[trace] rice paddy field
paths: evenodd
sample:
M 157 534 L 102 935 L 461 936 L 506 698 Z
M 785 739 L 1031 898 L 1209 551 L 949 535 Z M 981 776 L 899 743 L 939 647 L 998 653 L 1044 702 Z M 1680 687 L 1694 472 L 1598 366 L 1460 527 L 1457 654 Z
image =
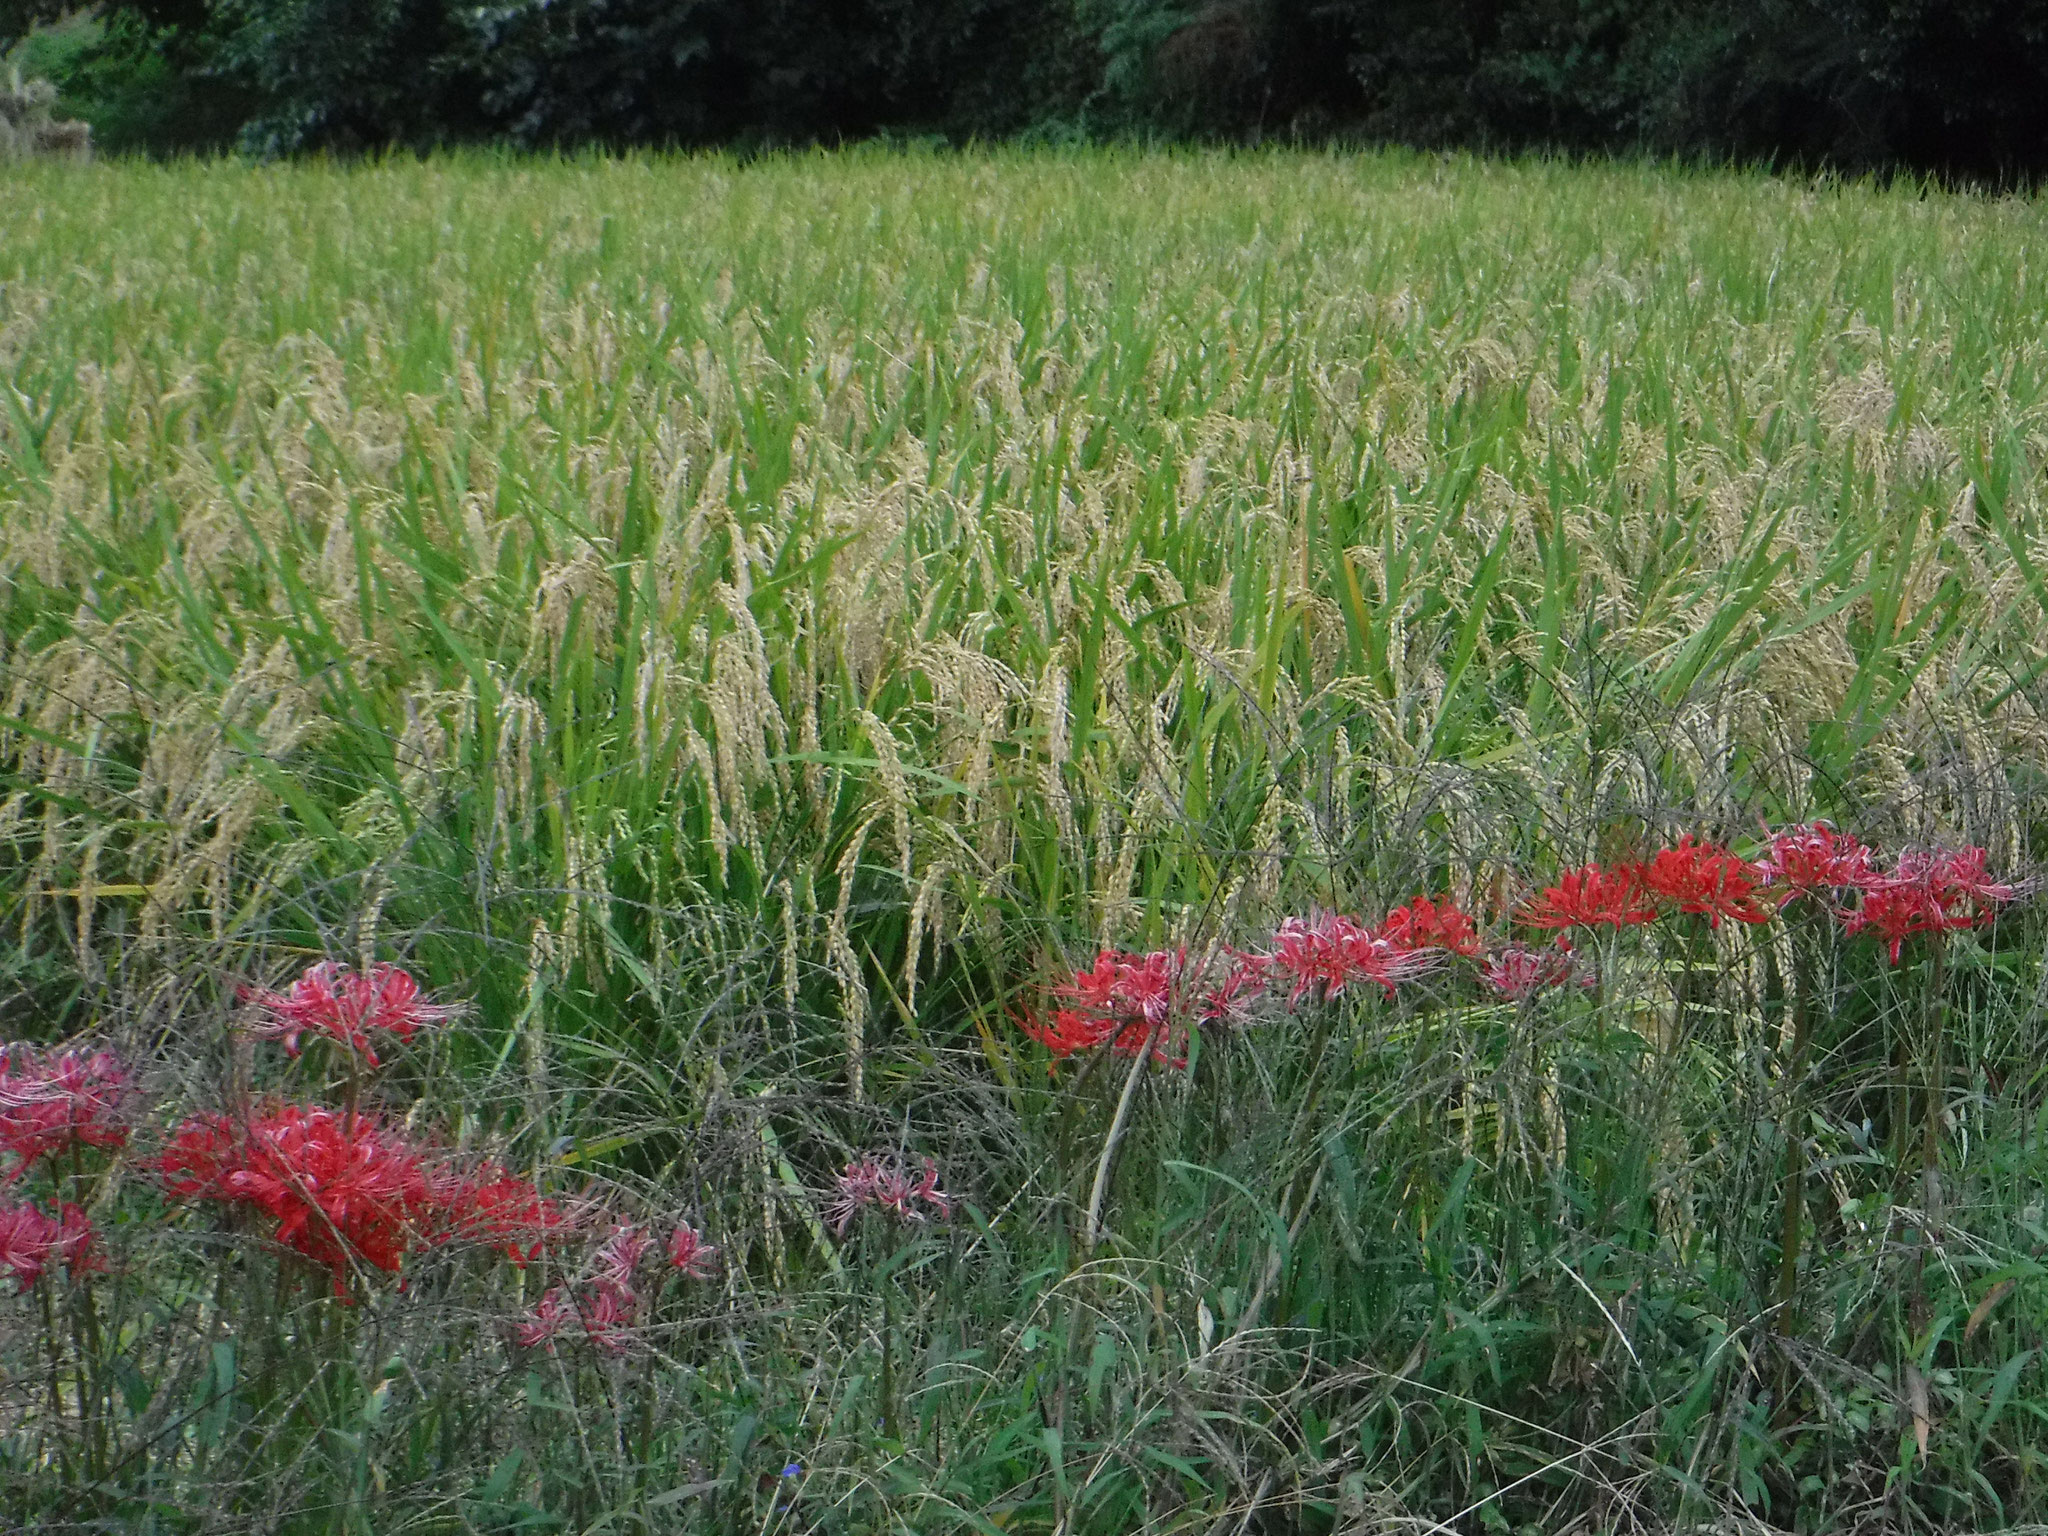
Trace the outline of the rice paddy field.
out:
M 1002 1533 L 1845 1532 L 2006 1528 L 2048 1520 L 2048 1180 L 2042 923 L 2027 894 L 2048 834 L 2048 553 L 2038 467 L 2048 450 L 2048 222 L 2038 201 L 1658 168 L 1410 156 L 1100 152 L 10 167 L 0 241 L 0 1020 L 19 1083 L 46 1047 L 112 1051 L 120 1132 L 0 1170 L 0 1524 L 36 1531 Z M 1882 851 L 1982 849 L 1970 916 L 1890 948 L 1863 892 L 1593 921 L 1566 957 L 1530 919 L 1567 870 L 1707 845 L 1760 859 L 1778 830 L 1822 820 Z M 292 1104 L 544 1196 L 546 1241 L 431 1242 L 399 1194 L 290 1226 L 305 1171 L 192 1199 L 195 1135 Z M 456 1016 L 357 1050 L 261 1039 L 262 996 L 319 964 L 403 967 Z M 1476 934 L 1377 987 L 1342 971 L 1257 990 L 1341 913 L 1369 924 L 1422 892 L 1472 914 Z M 96 1246 L 28 1273 L 29 1217 L 70 1202 Z M 1190 988 L 1246 955 L 1256 995 L 1194 1013 Z M 677 1228 L 718 1250 L 645 1260 L 617 1234 Z M 1100 978 L 1154 954 L 1154 1012 Z M 0 1075 L 0 1116 L 51 1101 Z M 398 1252 L 350 1235 L 373 1206 Z

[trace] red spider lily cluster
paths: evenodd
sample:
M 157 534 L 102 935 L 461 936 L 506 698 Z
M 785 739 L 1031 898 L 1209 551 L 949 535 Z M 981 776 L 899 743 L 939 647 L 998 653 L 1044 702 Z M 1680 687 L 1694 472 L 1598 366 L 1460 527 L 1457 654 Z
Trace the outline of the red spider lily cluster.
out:
M 1099 951 L 1094 967 L 1052 991 L 1057 1005 L 1049 1021 L 1025 1017 L 1020 1027 L 1059 1058 L 1107 1045 L 1118 1055 L 1135 1057 L 1149 1049 L 1153 1062 L 1183 1068 L 1189 1013 L 1202 1024 L 1242 1020 L 1276 982 L 1286 986 L 1290 1008 L 1311 997 L 1328 1000 L 1362 985 L 1376 985 L 1390 998 L 1401 983 L 1429 971 L 1447 956 L 1476 954 L 1481 944 L 1473 918 L 1447 898 L 1418 897 L 1374 927 L 1336 912 L 1289 918 L 1280 925 L 1270 951 L 1224 951 L 1195 963 L 1184 949 L 1140 954 L 1110 949 Z
M 1117 1054 L 1133 1058 L 1148 1050 L 1158 1064 L 1183 1068 L 1189 1017 L 1200 1023 L 1240 1022 L 1277 986 L 1285 990 L 1287 1006 L 1338 997 L 1355 988 L 1374 985 L 1390 998 L 1402 983 L 1424 974 L 1450 957 L 1475 955 L 1482 945 L 1474 918 L 1450 899 L 1419 896 L 1374 926 L 1335 912 L 1288 918 L 1279 926 L 1269 951 L 1221 951 L 1197 963 L 1183 949 L 1139 954 L 1109 949 L 1099 951 L 1094 967 L 1052 991 L 1058 1005 L 1049 1020 L 1022 1018 L 1022 1030 L 1060 1058 L 1107 1045 Z
M 1916 934 L 1964 930 L 1982 923 L 2019 893 L 2015 886 L 1990 880 L 1986 870 L 1987 856 L 1982 848 L 1920 850 L 1901 855 L 1890 873 L 1873 876 L 1857 887 L 1858 901 L 1840 912 L 1847 933 L 1874 932 L 1886 945 L 1891 962 L 1897 964 L 1905 940 Z
M 1071 983 L 1053 989 L 1060 1003 L 1049 1022 L 1025 1020 L 1023 1028 L 1059 1057 L 1108 1043 L 1121 1055 L 1134 1057 L 1148 1049 L 1156 1062 L 1174 1061 L 1177 1038 L 1175 1003 L 1183 990 L 1187 963 L 1186 951 L 1160 951 L 1142 955 L 1107 949 L 1099 952 L 1094 968 L 1079 972 Z
M 130 1070 L 109 1051 L 45 1050 L 17 1044 L 0 1046 L 0 1156 L 0 1187 L 18 1184 L 41 1164 L 51 1187 L 49 1210 L 31 1201 L 0 1204 L 0 1277 L 11 1277 L 17 1293 L 35 1285 L 54 1260 L 74 1279 L 106 1267 L 94 1251 L 93 1229 L 81 1205 L 63 1196 L 68 1187 L 85 1185 L 82 1156 L 87 1150 L 112 1151 L 127 1145 L 132 1134 L 138 1097 Z M 68 1152 L 68 1169 L 57 1160 Z
M 1537 928 L 1620 927 L 1655 921 L 1671 912 L 1704 916 L 1714 928 L 1726 919 L 1750 925 L 1766 922 L 1795 901 L 1816 901 L 1841 922 L 1849 936 L 1872 932 L 1885 943 L 1889 962 L 1898 963 L 1905 940 L 1916 934 L 1956 931 L 1979 925 L 2019 894 L 2019 887 L 1989 877 L 1987 851 L 1978 847 L 1907 850 L 1886 870 L 1873 849 L 1823 823 L 1810 823 L 1774 832 L 1755 861 L 1745 860 L 1723 847 L 1686 838 L 1645 861 L 1576 869 L 1523 906 L 1517 921 Z
M 712 1275 L 719 1251 L 695 1225 L 677 1223 L 661 1244 L 645 1226 L 619 1222 L 588 1202 L 565 1205 L 495 1159 L 457 1159 L 381 1113 L 309 1103 L 267 1101 L 233 1113 L 205 1112 L 183 1118 L 140 1165 L 173 1200 L 239 1209 L 264 1220 L 267 1235 L 331 1277 L 334 1296 L 348 1302 L 353 1280 L 400 1272 L 416 1251 L 459 1246 L 496 1253 L 524 1269 L 594 1229 L 603 1233 L 523 1322 L 517 1335 L 528 1344 L 545 1343 L 573 1321 L 594 1345 L 618 1350 L 641 1307 L 641 1274 L 661 1260 L 672 1274 L 699 1281 Z M 0 1203 L 0 1278 L 18 1292 L 34 1285 L 57 1263 L 74 1277 L 102 1268 L 83 1207 L 64 1195 L 104 1179 L 105 1167 L 82 1159 L 84 1149 L 114 1150 L 130 1143 L 140 1099 L 132 1072 L 113 1054 L 0 1045 L 0 1186 L 15 1184 L 36 1168 L 49 1168 L 49 1205 Z M 381 964 L 362 972 L 325 962 L 312 967 L 284 992 L 243 992 L 261 1014 L 258 1028 L 296 1054 L 309 1033 L 349 1050 L 354 1062 L 374 1067 L 373 1035 L 403 1040 L 456 1011 L 426 1003 L 412 976 Z M 933 1180 L 911 1186 L 911 1199 L 944 1202 Z
M 64 1202 L 54 1216 L 29 1203 L 0 1205 L 0 1276 L 12 1277 L 17 1293 L 35 1285 L 53 1260 L 60 1261 L 74 1280 L 85 1272 L 104 1271 L 106 1266 L 93 1250 L 93 1230 L 83 1210 L 76 1203 Z
M 872 1209 L 900 1223 L 913 1224 L 950 1219 L 953 1201 L 938 1185 L 939 1171 L 933 1159 L 923 1158 L 918 1172 L 914 1174 L 899 1160 L 869 1154 L 850 1161 L 836 1179 L 832 1198 L 824 1208 L 824 1217 L 841 1238 L 861 1211 Z
M 1836 891 L 1867 888 L 1878 879 L 1872 850 L 1852 836 L 1840 833 L 1827 824 L 1816 822 L 1779 831 L 1771 838 L 1757 864 L 1758 871 L 1777 895 L 1781 906 L 1803 897 L 1829 898 Z
M 148 1164 L 165 1190 L 175 1198 L 247 1208 L 271 1218 L 273 1239 L 331 1273 L 336 1296 L 347 1299 L 349 1274 L 368 1268 L 395 1274 L 414 1247 L 467 1243 L 498 1249 L 515 1263 L 528 1264 L 575 1223 L 572 1214 L 496 1162 L 458 1167 L 380 1116 L 320 1105 L 266 1104 L 241 1115 L 202 1114 L 184 1120 Z M 372 1031 L 405 1040 L 422 1025 L 451 1017 L 453 1009 L 426 1005 L 414 977 L 395 967 L 379 964 L 365 973 L 324 962 L 311 967 L 286 993 L 244 992 L 265 1014 L 261 1032 L 281 1037 L 291 1054 L 307 1032 L 336 1041 L 376 1066 L 368 1039 Z
M 87 1054 L 74 1050 L 40 1053 L 19 1045 L 0 1050 L 0 1151 L 13 1159 L 0 1173 L 0 1184 L 18 1180 L 38 1159 L 83 1147 L 111 1149 L 125 1145 L 130 1136 L 135 1095 L 131 1074 L 110 1051 Z
M 1607 868 L 1595 863 L 1568 871 L 1519 910 L 1517 920 L 1527 927 L 1550 930 L 1608 927 L 1618 929 L 1655 921 L 1660 914 L 1644 887 L 1641 865 L 1625 864 Z
M 514 1337 L 523 1348 L 546 1347 L 573 1327 L 594 1347 L 608 1354 L 625 1354 L 631 1346 L 629 1331 L 638 1316 L 642 1299 L 640 1276 L 658 1243 L 644 1225 L 619 1223 L 593 1250 L 578 1283 L 552 1286 L 514 1328 Z M 717 1251 L 697 1228 L 679 1223 L 662 1249 L 669 1271 L 688 1279 L 708 1279 Z
M 458 1016 L 459 1007 L 426 1004 L 417 980 L 398 966 L 379 964 L 364 972 L 331 961 L 311 966 L 286 992 L 245 988 L 241 997 L 258 1011 L 253 1028 L 259 1037 L 282 1039 L 287 1055 L 298 1056 L 304 1035 L 329 1039 L 358 1055 L 372 1068 L 380 1064 L 370 1042 L 371 1033 L 385 1034 L 404 1042 L 422 1027 Z
M 1597 975 L 1573 947 L 1573 933 L 1628 930 L 1675 917 L 1703 918 L 1708 927 L 1766 924 L 1796 901 L 1819 902 L 1851 936 L 1869 932 L 1881 939 L 1895 964 L 1908 937 L 1975 927 L 2020 893 L 2017 886 L 1991 878 L 1982 847 L 1904 852 L 1886 869 L 1871 847 L 1818 821 L 1776 831 L 1754 859 L 1689 835 L 1641 860 L 1586 864 L 1566 871 L 1519 904 L 1510 914 L 1513 924 L 1557 935 L 1551 947 L 1486 943 L 1474 918 L 1451 898 L 1419 896 L 1375 924 L 1331 911 L 1282 920 L 1267 950 L 1224 951 L 1193 963 L 1185 950 L 1139 953 L 1102 949 L 1093 967 L 1051 991 L 1056 1005 L 1049 1019 L 1024 1018 L 1021 1028 L 1059 1058 L 1104 1046 L 1128 1058 L 1146 1051 L 1161 1065 L 1185 1066 L 1187 1033 L 1193 1025 L 1243 1021 L 1276 992 L 1289 1010 L 1366 989 L 1391 1000 L 1403 985 L 1461 958 L 1474 959 L 1479 982 L 1498 997 L 1521 1002 L 1573 980 L 1593 986 Z
M 179 1198 L 249 1206 L 276 1220 L 275 1239 L 332 1272 L 336 1294 L 345 1297 L 347 1274 L 356 1263 L 396 1272 L 411 1245 L 436 1235 L 444 1227 L 443 1186 L 422 1149 L 378 1117 L 317 1107 L 282 1105 L 261 1109 L 242 1119 L 205 1114 L 182 1124 L 153 1165 L 166 1191 Z

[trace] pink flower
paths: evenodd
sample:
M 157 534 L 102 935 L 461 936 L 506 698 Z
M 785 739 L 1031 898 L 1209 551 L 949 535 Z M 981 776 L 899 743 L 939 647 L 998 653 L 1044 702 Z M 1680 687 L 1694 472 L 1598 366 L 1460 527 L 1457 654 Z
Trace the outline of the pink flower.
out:
M 875 1203 L 880 1186 L 885 1175 L 883 1165 L 873 1156 L 864 1156 L 850 1161 L 835 1180 L 834 1198 L 825 1207 L 824 1214 L 837 1236 L 841 1236 L 861 1209 Z
M 711 1275 L 718 1252 L 717 1248 L 705 1241 L 705 1235 L 689 1223 L 678 1224 L 668 1243 L 666 1253 L 670 1266 L 688 1278 L 707 1279 Z
M 902 1223 L 921 1223 L 929 1219 L 949 1220 L 952 1210 L 952 1199 L 938 1187 L 938 1167 L 930 1158 L 923 1159 L 920 1173 L 914 1179 L 900 1162 L 869 1155 L 850 1161 L 835 1181 L 834 1197 L 826 1205 L 822 1214 L 841 1238 L 860 1210 L 872 1208 Z
M 1539 992 L 1562 985 L 1573 972 L 1573 955 L 1566 949 L 1537 950 L 1518 943 L 1490 953 L 1481 971 L 1481 979 L 1502 996 L 1518 1001 L 1525 1000 Z
M 598 1282 L 629 1288 L 640 1264 L 655 1244 L 655 1239 L 643 1226 L 622 1223 L 597 1249 L 593 1259 Z
M 627 1352 L 631 1342 L 622 1331 L 632 1326 L 637 1309 L 638 1297 L 628 1286 L 600 1279 L 585 1291 L 581 1313 L 585 1336 L 593 1346 L 607 1353 L 621 1355 Z
M 555 1286 L 544 1294 L 539 1304 L 514 1327 L 514 1338 L 524 1348 L 545 1346 L 573 1325 L 579 1326 L 586 1341 L 604 1352 L 617 1355 L 626 1353 L 631 1343 L 624 1331 L 634 1322 L 639 1298 L 630 1285 L 602 1272 L 573 1293 L 565 1286 Z
M 1431 970 L 1441 957 L 1441 951 L 1406 947 L 1369 929 L 1348 916 L 1320 912 L 1312 918 L 1289 917 L 1280 924 L 1268 962 L 1273 972 L 1293 980 L 1288 1006 L 1297 1006 L 1304 997 L 1317 992 L 1324 999 L 1334 998 L 1358 982 L 1378 985 L 1390 1000 L 1399 984 Z
M 577 1314 L 565 1288 L 558 1286 L 547 1291 L 537 1305 L 515 1328 L 515 1336 L 522 1347 L 533 1348 L 546 1343 L 557 1335 Z
M 16 1179 L 37 1159 L 78 1146 L 116 1148 L 125 1144 L 130 1134 L 134 1092 L 132 1075 L 111 1052 L 100 1051 L 87 1056 L 72 1050 L 37 1055 L 32 1049 L 19 1046 L 0 1049 L 0 1150 L 12 1154 L 14 1161 L 0 1182 Z
M 1953 910 L 1968 902 L 1977 917 L 1988 916 L 1994 908 L 2014 900 L 2020 892 L 2016 885 L 1991 881 L 1986 870 L 1988 855 L 1984 848 L 1972 846 L 1961 849 L 1940 848 L 1908 851 L 1900 856 L 1893 874 L 1883 880 L 1886 885 L 1911 885 L 1929 890 L 1945 909 Z
M 408 972 L 389 964 L 374 965 L 366 975 L 331 961 L 311 966 L 286 994 L 260 989 L 244 989 L 243 996 L 263 1013 L 254 1029 L 263 1038 L 282 1038 L 288 1055 L 298 1056 L 302 1034 L 311 1033 L 343 1044 L 373 1067 L 379 1064 L 369 1039 L 371 1032 L 386 1033 L 404 1042 L 422 1026 L 458 1016 L 460 1008 L 423 1003 L 418 983 Z
M 942 1221 L 949 1220 L 952 1213 L 952 1199 L 938 1188 L 938 1169 L 936 1163 L 927 1156 L 922 1162 L 922 1172 L 912 1192 L 912 1199 L 929 1207 L 936 1219 Z

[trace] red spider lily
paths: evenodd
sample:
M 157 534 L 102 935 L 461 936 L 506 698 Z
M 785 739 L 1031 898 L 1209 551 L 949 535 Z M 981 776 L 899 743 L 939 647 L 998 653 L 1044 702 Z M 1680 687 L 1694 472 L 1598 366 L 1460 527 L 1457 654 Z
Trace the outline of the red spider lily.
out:
M 1591 862 L 1564 875 L 1521 908 L 1516 919 L 1526 926 L 1542 929 L 1594 928 L 1604 926 L 1618 929 L 1655 921 L 1659 914 L 1644 888 L 1643 867 L 1638 864 L 1622 864 L 1609 868 Z
M 1682 913 L 1706 916 L 1710 926 L 1717 929 L 1725 919 L 1751 925 L 1769 921 L 1775 910 L 1758 896 L 1759 875 L 1755 866 L 1716 844 L 1698 842 L 1688 834 L 1674 846 L 1660 851 L 1641 869 L 1642 887 L 1651 895 L 1675 906 Z
M 666 1247 L 666 1258 L 671 1267 L 688 1278 L 709 1279 L 719 1250 L 705 1240 L 705 1234 L 686 1222 L 674 1229 Z
M 1205 1024 L 1241 1021 L 1248 1013 L 1251 1003 L 1264 993 L 1272 968 L 1271 958 L 1262 955 L 1230 951 L 1231 964 L 1222 981 L 1211 987 L 1203 994 L 1198 1016 Z
M 628 1285 L 601 1276 L 574 1294 L 565 1286 L 555 1286 L 544 1294 L 539 1304 L 514 1327 L 514 1337 L 523 1348 L 546 1346 L 573 1324 L 579 1327 L 587 1341 L 606 1353 L 626 1354 L 630 1343 L 623 1330 L 631 1325 L 638 1308 L 638 1296 Z
M 39 1055 L 23 1046 L 0 1049 L 0 1151 L 13 1155 L 13 1166 L 0 1176 L 0 1184 L 21 1176 L 36 1159 L 80 1146 L 115 1148 L 125 1144 L 130 1134 L 134 1090 L 131 1074 L 111 1052 L 101 1051 L 87 1056 L 72 1050 Z
M 1556 948 L 1541 951 L 1518 943 L 1490 953 L 1481 969 L 1481 979 L 1502 996 L 1517 1001 L 1523 1001 L 1542 991 L 1562 985 L 1572 977 L 1575 959 L 1569 949 Z
M 421 1150 L 373 1117 L 288 1105 L 263 1110 L 241 1123 L 216 1115 L 195 1117 L 180 1128 L 153 1164 L 167 1190 L 178 1197 L 251 1205 L 276 1219 L 276 1239 L 331 1271 L 336 1294 L 345 1298 L 349 1265 L 358 1261 L 395 1273 L 415 1238 L 432 1238 L 440 1222 L 442 1181 L 434 1177 Z
M 2018 887 L 1989 879 L 1986 851 L 1978 846 L 1961 849 L 1914 850 L 1901 855 L 1893 871 L 1866 884 L 1857 907 L 1843 914 L 1846 931 L 1853 936 L 1869 930 L 1886 943 L 1889 964 L 1898 964 L 1904 941 L 1915 934 L 1965 930 L 1992 916 L 1998 907 L 2019 895 Z
M 638 1297 L 629 1287 L 600 1279 L 585 1292 L 581 1313 L 585 1336 L 596 1348 L 617 1356 L 627 1352 L 630 1343 L 622 1331 L 632 1325 L 637 1311 Z
M 655 1247 L 657 1241 L 645 1228 L 636 1224 L 620 1224 L 596 1250 L 593 1261 L 597 1283 L 630 1289 L 636 1272 L 649 1251 Z
M 1836 832 L 1829 824 L 1819 821 L 1783 829 L 1773 835 L 1756 867 L 1763 879 L 1778 891 L 1781 905 L 1803 896 L 1827 897 L 1828 893 L 1839 890 L 1867 888 L 1877 880 L 1872 850 L 1852 836 Z
M 1986 870 L 1988 855 L 1984 848 L 1972 846 L 1961 849 L 1912 850 L 1901 855 L 1891 876 L 1884 878 L 1887 885 L 1924 887 L 1932 892 L 1946 909 L 1968 902 L 1979 917 L 1989 915 L 1995 908 L 2015 899 L 2020 890 L 2015 885 L 1991 881 Z
M 56 1246 L 59 1223 L 32 1204 L 0 1207 L 0 1273 L 11 1274 L 18 1290 L 25 1290 L 38 1281 Z
M 1458 907 L 1448 895 L 1433 900 L 1419 894 L 1408 905 L 1392 909 L 1378 931 L 1381 936 L 1398 947 L 1407 950 L 1438 949 L 1464 956 L 1479 954 L 1481 942 L 1472 916 Z
M 379 1064 L 368 1035 L 377 1031 L 405 1041 L 422 1026 L 457 1017 L 460 1008 L 423 1003 L 418 982 L 408 972 L 389 964 L 374 965 L 366 974 L 333 962 L 323 962 L 310 967 L 286 994 L 262 989 L 243 989 L 243 999 L 256 1005 L 263 1015 L 254 1028 L 262 1038 L 282 1038 L 288 1055 L 299 1055 L 301 1035 L 309 1033 L 336 1041 L 356 1053 L 372 1068 Z
M 558 1286 L 547 1291 L 539 1302 L 514 1329 L 515 1338 L 523 1347 L 534 1348 L 546 1343 L 578 1316 L 565 1288 Z
M 1857 907 L 1844 915 L 1845 929 L 1852 937 L 1870 930 L 1886 943 L 1889 963 L 1898 964 L 1905 939 L 1919 933 L 1971 927 L 1974 918 L 1948 913 L 1932 893 L 1923 888 L 1899 887 L 1866 891 Z
M 1106 949 L 1099 952 L 1094 968 L 1077 974 L 1072 983 L 1055 989 L 1055 994 L 1072 1000 L 1081 1008 L 1095 1013 L 1157 1024 L 1164 1022 L 1173 1004 L 1175 987 L 1184 954 L 1162 951 L 1139 955 Z
M 53 1258 L 62 1262 L 72 1279 L 90 1271 L 104 1271 L 106 1266 L 93 1252 L 91 1224 L 80 1207 L 67 1201 L 55 1218 L 29 1203 L 0 1207 L 0 1274 L 12 1275 L 18 1292 L 35 1285 Z
M 1103 1020 L 1075 1009 L 1057 1009 L 1048 1023 L 1023 1015 L 1018 1018 L 1018 1026 L 1026 1035 L 1044 1045 L 1056 1057 L 1062 1058 L 1100 1046 L 1117 1034 L 1119 1027 L 1114 1020 Z
M 952 1210 L 951 1197 L 938 1188 L 938 1165 L 929 1158 L 923 1159 L 920 1174 L 913 1179 L 900 1162 L 868 1155 L 850 1161 L 835 1181 L 834 1197 L 823 1210 L 836 1235 L 842 1237 L 860 1210 L 872 1208 L 902 1223 L 921 1223 L 929 1219 L 948 1220 Z
M 1072 983 L 1053 988 L 1053 994 L 1071 1005 L 1056 1009 L 1050 1025 L 1026 1018 L 1019 1023 L 1025 1032 L 1060 1057 L 1108 1044 L 1120 1055 L 1135 1057 L 1150 1047 L 1152 1059 L 1164 1065 L 1185 1066 L 1185 1056 L 1175 1048 L 1186 1027 L 1173 1017 L 1187 966 L 1185 951 L 1157 951 L 1141 955 L 1104 948 L 1092 969 L 1078 973 Z
M 575 1215 L 543 1196 L 532 1183 L 494 1163 L 487 1163 L 471 1171 L 444 1175 L 434 1194 L 444 1221 L 437 1240 L 449 1242 L 474 1242 L 500 1249 L 509 1260 L 521 1266 L 534 1262 L 544 1246 L 560 1240 L 577 1225 Z
M 1441 956 L 1437 951 L 1403 947 L 1346 916 L 1321 912 L 1311 919 L 1288 917 L 1276 931 L 1274 951 L 1267 959 L 1271 970 L 1293 979 L 1288 1006 L 1297 1006 L 1303 997 L 1319 989 L 1322 999 L 1334 998 L 1356 983 L 1376 983 L 1391 1000 L 1399 984 L 1431 969 Z
M 56 1248 L 69 1276 L 75 1279 L 80 1274 L 90 1272 L 107 1273 L 107 1263 L 95 1250 L 93 1228 L 84 1210 L 75 1203 L 65 1202 L 60 1210 Z

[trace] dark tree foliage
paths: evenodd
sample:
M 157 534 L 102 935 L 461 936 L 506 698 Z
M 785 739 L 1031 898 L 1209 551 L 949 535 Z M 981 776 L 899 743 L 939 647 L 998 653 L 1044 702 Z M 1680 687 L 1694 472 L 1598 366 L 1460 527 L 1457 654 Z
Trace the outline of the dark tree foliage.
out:
M 2048 166 L 2048 0 L 1490 0 L 521 0 L 481 6 L 446 0 L 108 0 L 105 45 L 61 83 L 88 114 L 125 68 L 235 117 L 245 146 L 267 152 L 495 139 L 555 145 L 822 143 L 881 134 L 965 137 L 1145 135 L 1221 139 L 1365 137 L 1421 144 L 1669 153 L 1860 170 L 1896 168 L 1984 180 L 2027 179 Z M 0 46 L 62 10 L 65 0 L 0 0 Z
M 1036 95 L 1057 95 L 1058 12 L 1009 0 L 556 0 L 522 0 L 478 15 L 470 41 L 475 67 L 485 83 L 485 104 L 505 131 L 526 142 L 686 143 L 826 141 L 888 132 L 1013 133 L 1034 120 Z

